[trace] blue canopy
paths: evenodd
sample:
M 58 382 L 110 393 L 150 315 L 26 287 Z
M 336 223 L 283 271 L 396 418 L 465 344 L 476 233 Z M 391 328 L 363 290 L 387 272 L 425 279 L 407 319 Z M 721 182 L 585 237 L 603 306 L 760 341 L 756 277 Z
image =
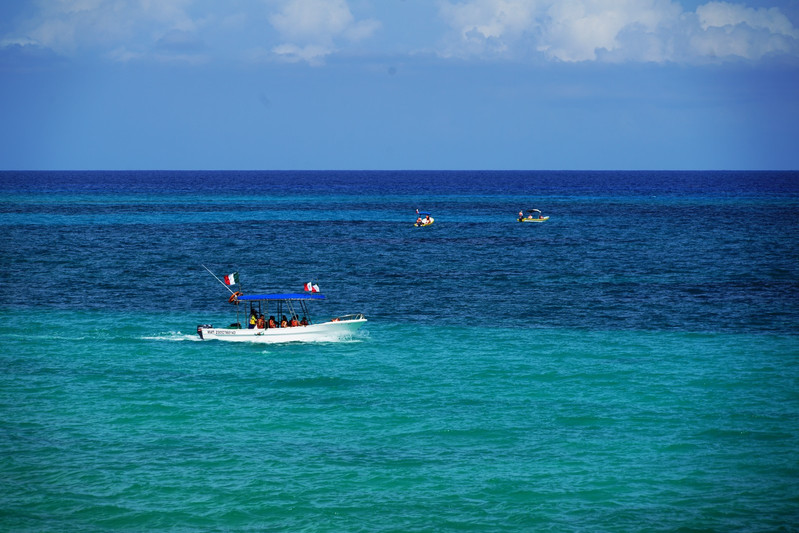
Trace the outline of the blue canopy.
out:
M 270 300 L 318 300 L 325 299 L 325 296 L 321 294 L 311 293 L 287 293 L 283 294 L 272 294 L 250 295 L 243 295 L 238 297 L 239 301 Z

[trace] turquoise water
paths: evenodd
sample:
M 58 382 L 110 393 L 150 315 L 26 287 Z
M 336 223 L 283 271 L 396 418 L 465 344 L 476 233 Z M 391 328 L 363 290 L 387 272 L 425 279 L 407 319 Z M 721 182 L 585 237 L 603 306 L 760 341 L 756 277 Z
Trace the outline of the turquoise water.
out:
M 518 193 L 486 190 L 484 173 L 462 173 L 421 198 L 417 175 L 302 174 L 302 186 L 274 192 L 287 176 L 266 173 L 267 192 L 246 188 L 222 194 L 225 172 L 175 181 L 172 174 L 69 174 L 26 175 L 4 173 L 0 219 L 5 237 L 0 315 L 0 526 L 7 531 L 134 530 L 480 531 L 794 530 L 799 520 L 799 215 L 799 176 L 785 173 L 759 187 L 758 176 L 736 175 L 724 185 L 714 173 L 695 173 L 678 188 L 663 175 L 596 174 L 509 176 Z M 219 275 L 238 270 L 248 292 L 296 291 L 313 276 L 330 299 L 313 308 L 317 318 L 362 311 L 370 321 L 356 337 L 341 342 L 262 346 L 199 341 L 195 325 L 233 321 L 225 290 L 201 268 L 203 262 Z M 515 224 L 514 214 L 529 205 L 553 217 L 543 225 Z M 437 223 L 429 228 L 412 228 L 415 207 L 433 211 Z

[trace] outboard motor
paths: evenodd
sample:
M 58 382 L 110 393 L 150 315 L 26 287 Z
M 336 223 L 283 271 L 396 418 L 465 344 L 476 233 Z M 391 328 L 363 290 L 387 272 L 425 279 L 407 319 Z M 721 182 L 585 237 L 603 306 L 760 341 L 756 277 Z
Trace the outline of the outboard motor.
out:
M 212 328 L 214 327 L 210 324 L 202 324 L 197 326 L 197 332 L 201 339 L 203 339 L 203 335 L 202 330 L 204 328 Z

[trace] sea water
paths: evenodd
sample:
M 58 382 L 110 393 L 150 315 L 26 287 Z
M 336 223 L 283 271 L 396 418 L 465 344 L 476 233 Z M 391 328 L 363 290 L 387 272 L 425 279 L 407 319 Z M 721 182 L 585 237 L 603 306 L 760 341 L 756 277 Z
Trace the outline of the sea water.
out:
M 4 172 L 0 174 L 3 282 L 0 286 L 0 529 L 17 531 L 205 530 L 363 531 L 793 531 L 799 520 L 799 172 Z M 239 271 L 244 293 L 299 292 L 307 281 L 317 281 L 328 299 L 310 306 L 315 320 L 362 312 L 370 320 L 357 335 L 336 343 L 261 345 L 200 341 L 195 326 L 239 322 L 226 290 L 201 265 L 220 276 Z M 552 218 L 541 224 L 517 223 L 517 213 L 536 208 Z M 432 212 L 436 224 L 415 229 L 416 209 Z

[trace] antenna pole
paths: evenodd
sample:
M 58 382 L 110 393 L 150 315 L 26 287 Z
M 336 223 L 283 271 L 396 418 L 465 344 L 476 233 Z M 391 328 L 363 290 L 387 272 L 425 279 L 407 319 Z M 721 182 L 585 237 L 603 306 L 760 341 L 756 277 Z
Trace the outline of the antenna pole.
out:
M 205 265 L 201 265 L 206 270 L 221 284 L 232 294 L 235 292 L 230 289 L 230 288 L 208 269 Z

